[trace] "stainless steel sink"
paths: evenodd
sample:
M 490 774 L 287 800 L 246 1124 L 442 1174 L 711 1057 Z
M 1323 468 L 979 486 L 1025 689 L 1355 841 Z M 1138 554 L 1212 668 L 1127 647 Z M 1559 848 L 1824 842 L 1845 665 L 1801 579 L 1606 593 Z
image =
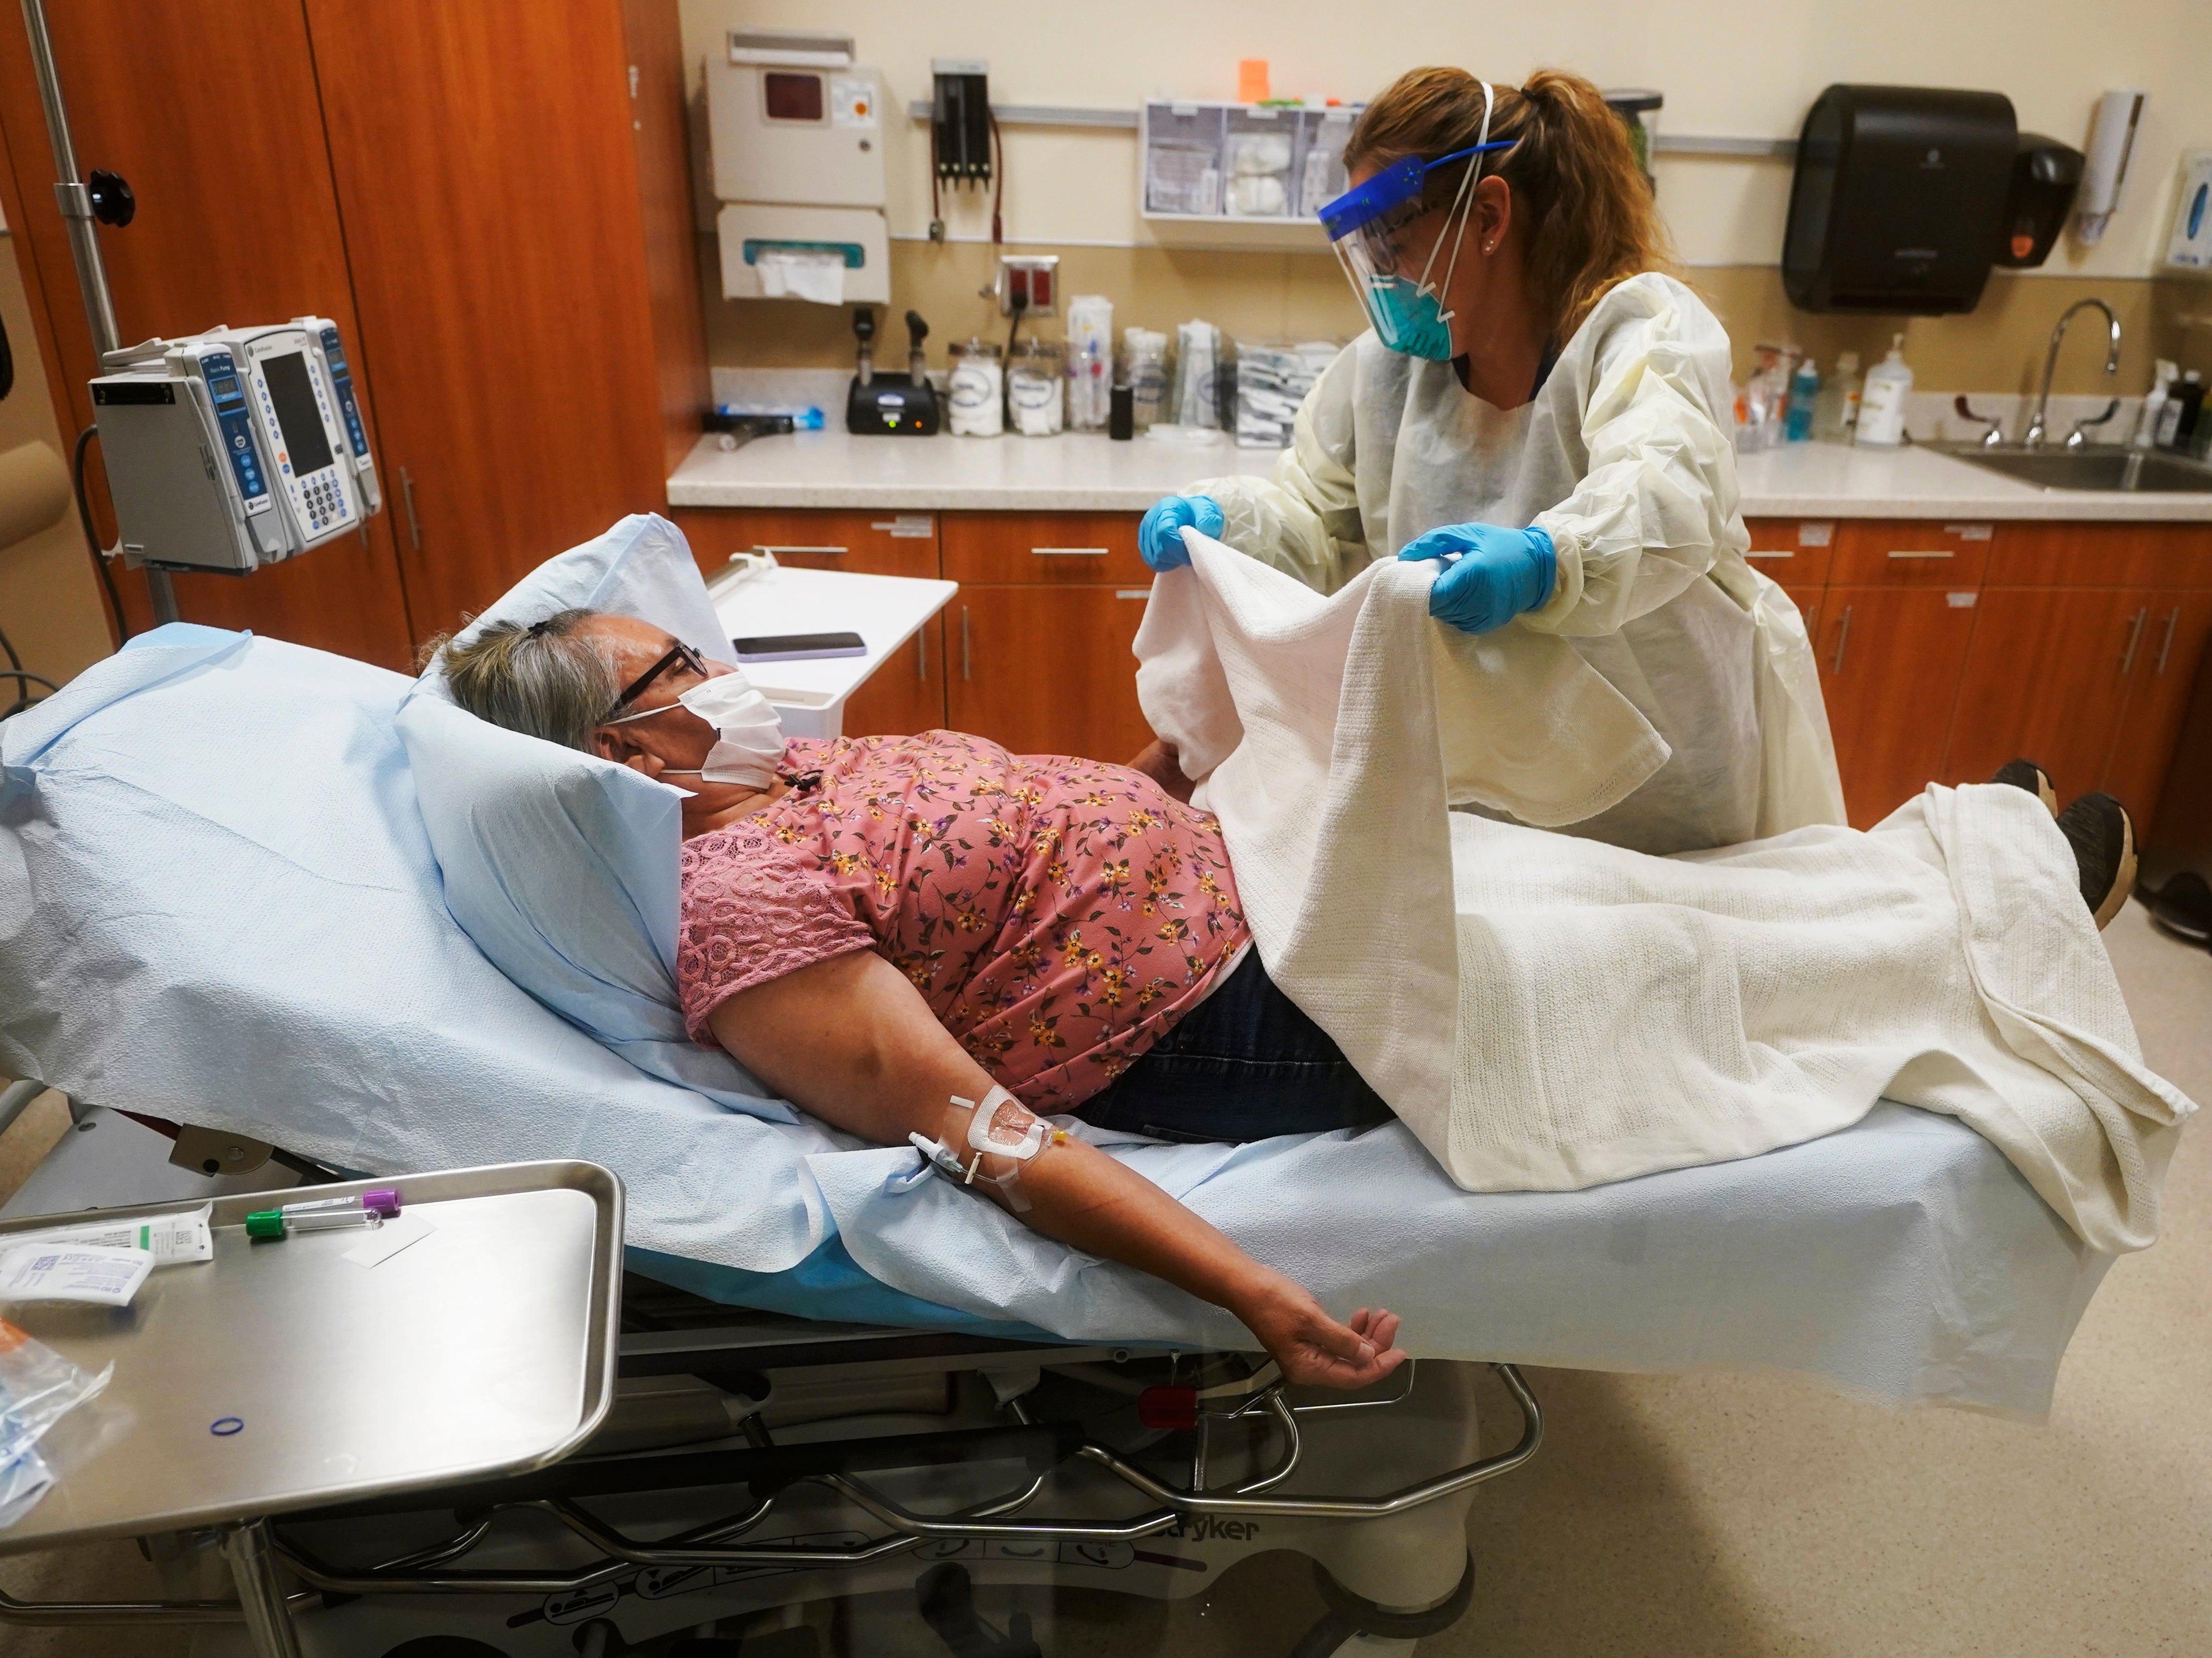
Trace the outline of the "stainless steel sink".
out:
M 1931 446 L 1957 459 L 2045 489 L 2173 493 L 2212 493 L 2212 467 L 2169 454 L 2116 446 L 2025 448 L 2011 446 L 1946 445 Z

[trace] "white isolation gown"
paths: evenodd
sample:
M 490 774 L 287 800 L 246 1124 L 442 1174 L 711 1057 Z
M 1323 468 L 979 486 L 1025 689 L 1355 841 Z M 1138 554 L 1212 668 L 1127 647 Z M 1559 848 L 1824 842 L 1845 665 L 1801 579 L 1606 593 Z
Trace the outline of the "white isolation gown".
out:
M 1223 477 L 1192 484 L 1224 509 L 1222 542 L 1328 594 L 1429 529 L 1467 521 L 1545 530 L 1559 559 L 1553 597 L 1505 630 L 1553 641 L 1548 650 L 1523 636 L 1495 653 L 1503 683 L 1485 703 L 1511 711 L 1447 730 L 1457 804 L 1658 854 L 1742 842 L 1809 823 L 1844 822 L 1842 797 L 1809 639 L 1787 595 L 1747 564 L 1729 427 L 1729 349 L 1725 330 L 1689 288 L 1668 276 L 1644 272 L 1609 290 L 1565 345 L 1532 403 L 1503 412 L 1464 390 L 1452 365 L 1391 352 L 1368 331 L 1341 352 L 1308 397 L 1273 479 Z M 1484 785 L 1492 768 L 1527 770 L 1533 744 L 1559 774 L 1554 795 L 1578 802 L 1575 817 L 1531 817 Z M 1580 726 L 1595 672 L 1641 718 Z

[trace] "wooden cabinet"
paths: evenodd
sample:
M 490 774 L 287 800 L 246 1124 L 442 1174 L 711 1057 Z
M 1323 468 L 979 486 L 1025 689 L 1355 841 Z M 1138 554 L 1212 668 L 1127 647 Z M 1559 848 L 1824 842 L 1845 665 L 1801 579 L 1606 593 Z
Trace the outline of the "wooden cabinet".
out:
M 1017 753 L 1060 753 L 1115 761 L 1130 760 L 1152 739 L 1135 696 L 1133 645 L 1150 587 L 1039 583 L 963 586 L 946 611 L 949 727 L 989 738 Z
M 1817 645 L 1822 687 L 1844 788 L 1850 823 L 1863 829 L 1879 821 L 1942 773 L 1951 720 L 1975 627 L 1977 594 L 1921 586 L 1831 586 L 1823 595 Z
M 98 232 L 125 339 L 327 314 L 345 335 L 386 505 L 364 533 L 247 577 L 178 576 L 177 598 L 186 619 L 255 630 L 403 667 L 414 641 L 453 627 L 544 559 L 665 499 L 665 477 L 696 436 L 708 397 L 676 0 L 242 0 L 216 7 L 77 0 L 47 10 L 81 166 L 122 172 L 139 202 L 132 225 Z M 60 422 L 71 434 L 90 423 L 91 340 L 52 185 L 56 175 L 22 28 L 0 28 L 0 118 L 9 168 L 4 205 L 27 256 Z M 149 621 L 142 580 L 118 571 L 133 627 Z
M 2179 588 L 2212 586 L 2212 525 L 2051 522 L 2006 523 L 2002 528 L 1988 558 L 1985 581 L 1996 586 L 2154 587 Z
M 927 512 L 851 511 L 805 508 L 767 509 L 673 508 L 672 517 L 690 543 L 695 559 L 710 580 L 739 551 L 768 550 L 782 564 L 896 576 L 936 578 L 939 573 L 937 517 Z
M 352 352 L 356 386 L 374 440 L 384 398 L 378 363 L 364 352 L 316 90 L 318 60 L 300 5 L 250 0 L 214 8 L 147 5 L 134 0 L 75 0 L 46 13 L 81 170 L 109 168 L 130 180 L 139 206 L 131 226 L 97 231 L 124 341 L 322 314 L 335 320 Z M 264 634 L 404 669 L 410 641 L 389 511 L 354 537 L 242 579 L 212 574 L 177 575 L 174 589 L 185 620 Z M 0 121 L 7 151 L 6 219 L 15 231 L 61 431 L 69 438 L 94 422 L 87 380 L 100 370 L 53 186 L 57 173 L 21 19 L 0 28 Z M 117 563 L 112 568 L 133 632 L 153 624 L 143 577 Z M 115 533 L 96 446 L 88 457 L 97 529 L 110 545 Z
M 963 583 L 1149 586 L 1152 574 L 1137 551 L 1138 514 L 1075 513 L 945 513 L 942 518 L 944 575 Z
M 1829 580 L 1837 526 L 1833 520 L 1747 519 L 1752 544 L 1745 556 L 1752 567 L 1792 592 L 1816 591 Z
M 932 619 L 850 697 L 846 707 L 842 729 L 847 736 L 913 735 L 948 726 L 944 621 L 941 616 Z
M 1909 586 L 1965 591 L 1981 584 L 1996 528 L 1987 522 L 1941 522 L 1907 520 L 1853 520 L 1839 523 L 1827 576 L 1829 585 Z
M 949 726 L 996 740 L 1015 752 L 1067 754 L 1118 761 L 1131 758 L 1152 738 L 1134 695 L 1133 641 L 1149 596 L 1152 573 L 1136 551 L 1137 514 L 1128 513 L 945 513 L 940 519 L 944 575 L 963 585 L 946 614 Z
M 2196 682 L 2212 641 L 2212 591 L 2173 590 L 2148 593 L 2148 618 L 2137 643 L 2125 704 L 2100 785 L 2130 808 L 2140 832 L 2147 831 L 2154 817 Z
M 2066 799 L 2100 786 L 2152 619 L 2150 596 L 2137 589 L 1990 588 L 1980 594 L 1979 616 L 1955 713 L 1942 780 L 1955 782 L 1986 782 L 1996 768 L 2015 756 L 2031 757 L 2045 768 Z
M 2063 799 L 2100 787 L 2119 797 L 2142 825 L 2154 814 L 2212 616 L 2212 525 L 2047 522 L 2004 525 L 1990 552 L 1978 631 L 1954 725 L 1945 775 L 1954 781 L 1977 781 L 2014 755 L 2031 757 L 2049 769 Z
M 2119 796 L 2143 824 L 2154 811 L 2197 670 L 2212 637 L 2212 525 L 2047 522 L 1991 524 L 1870 520 L 1831 525 L 1752 519 L 1752 562 L 1790 591 L 1814 641 L 1851 822 L 1863 827 L 1877 821 L 1930 780 L 1980 783 L 2008 759 L 2025 756 L 2046 767 L 2065 799 L 2100 786 Z
M 1798 609 L 1808 636 L 1817 647 L 1821 636 L 1820 622 L 1825 602 L 1826 589 L 1822 587 L 1784 586 L 1784 590 Z
M 453 627 L 548 556 L 598 534 L 624 513 L 663 503 L 670 446 L 663 420 L 662 357 L 689 352 L 703 399 L 704 349 L 698 337 L 663 339 L 646 258 L 649 219 L 688 203 L 642 198 L 630 65 L 649 58 L 668 82 L 682 46 L 673 6 L 626 8 L 610 0 L 547 8 L 537 0 L 306 0 L 328 144 L 361 317 L 362 349 L 380 390 L 380 471 L 395 516 L 412 621 L 419 631 Z M 582 357 L 563 342 L 588 336 Z

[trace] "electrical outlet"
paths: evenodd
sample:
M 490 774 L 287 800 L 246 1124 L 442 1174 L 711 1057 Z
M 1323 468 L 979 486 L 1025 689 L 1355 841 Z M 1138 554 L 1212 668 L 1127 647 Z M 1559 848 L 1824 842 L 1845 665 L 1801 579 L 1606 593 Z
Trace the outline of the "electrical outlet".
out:
M 997 293 L 1002 316 L 1014 314 L 1017 294 L 1026 297 L 1027 303 L 1023 314 L 1030 319 L 1056 315 L 1058 256 L 1001 256 Z

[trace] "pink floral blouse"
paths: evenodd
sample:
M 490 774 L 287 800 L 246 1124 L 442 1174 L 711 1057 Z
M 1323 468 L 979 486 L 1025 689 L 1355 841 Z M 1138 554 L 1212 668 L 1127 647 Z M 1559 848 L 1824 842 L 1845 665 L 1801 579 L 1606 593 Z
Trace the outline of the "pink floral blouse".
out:
M 1218 820 L 1176 801 L 1144 774 L 1121 765 L 1058 756 L 1018 756 L 984 739 L 940 731 L 914 737 L 793 741 L 783 758 L 792 792 L 756 815 L 684 845 L 678 975 L 684 1017 L 694 1039 L 712 1043 L 707 1017 L 728 996 L 823 959 L 871 947 L 908 974 L 937 1017 L 992 1076 L 1034 1108 L 1066 1109 L 1101 1090 L 1170 1029 L 1248 938 Z

